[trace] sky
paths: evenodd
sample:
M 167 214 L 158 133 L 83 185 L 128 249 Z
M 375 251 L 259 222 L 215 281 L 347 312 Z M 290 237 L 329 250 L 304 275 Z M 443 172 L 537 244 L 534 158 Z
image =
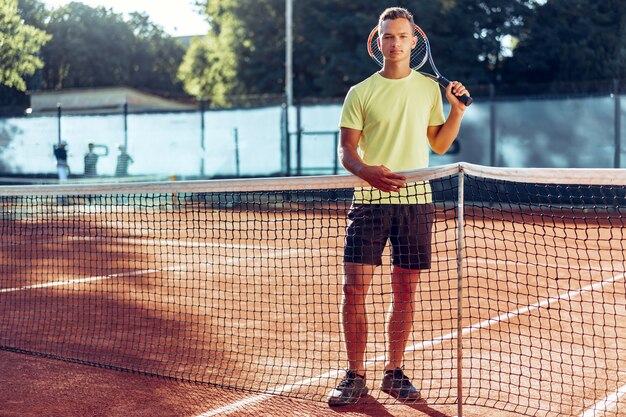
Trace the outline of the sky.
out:
M 143 12 L 149 15 L 152 22 L 159 25 L 170 35 L 175 36 L 202 35 L 208 33 L 208 23 L 204 20 L 204 16 L 197 12 L 192 0 L 74 0 L 92 7 L 102 6 L 117 13 L 127 14 L 133 12 Z M 51 8 L 55 8 L 70 3 L 72 0 L 43 0 L 43 2 Z

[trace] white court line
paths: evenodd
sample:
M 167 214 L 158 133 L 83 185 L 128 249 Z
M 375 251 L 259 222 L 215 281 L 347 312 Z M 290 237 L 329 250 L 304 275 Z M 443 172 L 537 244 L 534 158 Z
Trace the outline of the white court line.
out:
M 59 236 L 58 239 L 51 238 L 45 240 L 0 242 L 0 247 L 5 246 L 14 246 L 22 244 L 26 245 L 28 244 L 57 243 L 60 241 L 100 241 L 111 244 L 137 244 L 149 246 L 195 247 L 206 247 L 232 249 L 247 249 L 270 250 L 277 250 L 282 248 L 278 247 L 254 245 L 234 244 L 207 242 L 191 241 L 160 239 L 140 238 L 130 237 L 122 238 L 114 236 Z
M 60 240 L 71 241 L 85 241 L 100 240 L 112 244 L 133 244 L 149 246 L 162 246 L 192 248 L 202 248 L 206 247 L 228 249 L 256 250 L 269 251 L 269 254 L 257 258 L 261 259 L 288 257 L 292 255 L 310 255 L 319 252 L 320 253 L 324 250 L 320 248 L 293 248 L 287 249 L 279 247 L 252 245 L 232 244 L 208 242 L 158 239 L 134 238 L 112 238 L 109 242 L 106 237 L 80 236 L 63 236 Z M 253 262 L 256 258 L 243 256 L 239 257 L 231 256 L 224 258 L 224 265 L 236 265 L 242 263 L 242 260 L 246 260 L 251 259 Z M 7 245 L 30 244 L 30 241 L 7 242 Z M 44 241 L 36 241 L 37 244 L 58 242 L 58 240 L 49 239 Z M 327 254 L 336 254 L 336 251 L 327 251 Z M 0 242 L 0 247 L 6 245 Z
M 96 240 L 104 243 L 117 244 L 139 244 L 149 246 L 195 247 L 208 247 L 232 249 L 252 249 L 267 250 L 280 249 L 276 247 L 219 243 L 175 240 L 136 238 L 125 238 L 102 236 L 98 237 L 90 236 L 60 236 L 59 239 L 50 238 L 45 240 L 0 242 L 0 247 L 9 246 L 26 245 L 34 243 L 38 244 L 53 243 L 61 241 L 91 241 Z
M 626 273 L 622 273 L 604 281 L 586 286 L 578 290 L 574 290 L 566 292 L 557 296 L 548 298 L 517 310 L 505 313 L 498 316 L 478 323 L 462 329 L 462 335 L 466 335 L 476 331 L 507 320 L 517 316 L 549 305 L 557 302 L 573 298 L 580 295 L 585 292 L 591 291 L 622 280 L 626 277 Z M 226 415 L 235 412 L 241 407 L 261 402 L 273 396 L 266 394 L 261 394 L 212 410 L 206 412 L 195 417 L 210 417 L 218 415 Z M 272 395 L 277 395 L 294 390 L 295 388 L 338 375 L 340 371 L 335 370 L 322 375 L 272 389 Z M 457 337 L 458 333 L 455 331 L 430 340 L 421 342 L 408 347 L 405 351 L 407 352 L 420 350 L 441 344 L 446 341 L 451 340 Z M 384 354 L 365 362 L 366 367 L 385 360 Z
M 615 391 L 599 401 L 596 404 L 579 415 L 579 417 L 594 417 L 599 415 L 595 413 L 602 413 L 616 408 L 619 401 L 622 396 L 626 394 L 626 385 L 623 385 Z
M 478 264 L 482 263 L 486 263 L 498 265 L 517 265 L 539 267 L 552 268 L 573 270 L 588 271 L 611 272 L 601 267 L 592 266 L 584 267 L 577 266 L 577 268 L 573 268 L 572 264 L 562 264 L 556 263 L 552 264 L 546 263 L 537 263 L 523 262 L 515 260 L 506 260 L 490 259 L 478 258 L 466 258 L 465 261 L 472 261 Z M 517 272 L 515 271 L 505 271 L 508 272 Z M 621 266 L 623 264 L 619 263 L 617 264 Z
M 24 245 L 31 245 L 34 243 L 39 244 L 58 243 L 60 239 L 48 238 L 50 239 L 40 240 L 14 240 L 6 242 L 0 242 L 0 247 L 6 247 Z
M 323 249 L 319 248 L 287 248 L 267 246 L 255 245 L 229 244 L 223 243 L 176 240 L 136 238 L 115 238 L 112 243 L 140 244 L 148 246 L 159 246 L 182 247 L 201 248 L 205 247 L 229 249 L 260 250 L 269 252 L 268 254 L 258 258 L 243 256 L 240 257 L 232 256 L 224 258 L 224 265 L 237 265 L 248 260 L 275 258 L 288 257 L 292 255 L 307 255 L 317 252 L 321 253 Z M 77 236 L 65 238 L 69 240 L 100 240 L 96 237 L 83 237 Z M 327 251 L 330 254 L 336 254 L 336 252 Z
M 117 244 L 138 244 L 148 246 L 163 246 L 193 248 L 201 248 L 206 247 L 213 248 L 234 249 L 255 250 L 278 251 L 271 257 L 277 257 L 287 254 L 287 255 L 319 251 L 321 252 L 323 248 L 297 248 L 287 249 L 279 247 L 262 245 L 255 245 L 235 244 L 178 240 L 164 239 L 157 239 L 130 237 L 123 238 L 100 236 L 62 236 L 60 239 L 68 241 L 85 241 L 100 240 L 106 243 Z M 466 260 L 477 264 L 486 263 L 500 265 L 520 265 L 551 268 L 572 269 L 572 264 L 558 264 L 521 262 L 516 260 L 505 260 L 474 258 L 466 258 Z M 606 272 L 608 270 L 601 267 L 593 266 L 579 267 L 574 270 Z M 33 242 L 29 241 L 13 241 L 11 242 L 1 242 L 0 247 L 7 246 L 15 246 L 21 244 L 27 245 Z M 456 258 L 433 258 L 433 262 L 437 262 L 456 261 Z M 47 239 L 42 241 L 36 241 L 37 244 L 59 242 L 55 239 Z M 227 264 L 239 263 L 235 260 L 241 258 L 227 258 Z M 337 254 L 337 251 L 327 251 L 328 254 Z
M 268 251 L 276 251 L 282 253 L 294 253 L 294 251 L 320 251 L 324 248 L 286 248 L 277 246 L 257 245 L 235 244 L 217 242 L 209 242 L 163 239 L 137 238 L 132 237 L 124 238 L 111 237 L 110 240 L 106 237 L 78 236 L 64 238 L 67 240 L 77 240 L 82 241 L 97 240 L 101 240 L 105 243 L 116 244 L 124 243 L 129 244 L 139 244 L 149 246 L 160 246 L 183 247 L 200 248 L 207 247 L 212 248 L 235 249 L 263 250 Z
M 287 249 L 273 246 L 257 245 L 233 244 L 223 243 L 190 241 L 165 239 L 156 239 L 133 237 L 120 238 L 116 237 L 96 236 L 62 236 L 62 240 L 74 241 L 109 240 L 113 244 L 121 243 L 132 244 L 139 244 L 149 246 L 162 246 L 181 247 L 200 248 L 205 247 L 231 249 L 242 249 L 276 251 L 282 254 L 297 254 L 301 251 L 322 251 L 322 248 L 295 248 Z M 480 262 L 499 265 L 520 265 L 551 268 L 572 269 L 572 264 L 546 263 L 535 263 L 523 262 L 515 260 L 504 260 L 477 258 L 466 258 L 466 261 L 470 261 L 480 264 Z M 605 272 L 608 270 L 595 266 L 574 268 L 577 270 Z M 13 241 L 0 243 L 0 247 L 5 246 L 12 246 L 20 244 L 30 244 L 32 241 Z M 456 258 L 444 258 L 438 259 L 434 258 L 432 262 L 437 262 L 456 261 Z M 34 243 L 53 243 L 59 240 L 48 239 L 43 241 L 37 241 Z M 332 251 L 328 251 L 329 254 L 335 254 L 338 252 Z
M 115 278 L 140 275 L 154 273 L 163 271 L 182 270 L 184 269 L 178 265 L 173 267 L 158 269 L 152 269 L 128 272 L 107 275 L 97 276 L 53 282 L 37 284 L 19 287 L 0 289 L 0 293 L 6 293 L 22 291 L 33 289 L 36 289 L 70 285 L 75 284 L 92 282 L 102 280 L 106 280 Z
M 236 244 L 232 244 L 208 242 L 175 240 L 161 239 L 139 238 L 130 237 L 128 238 L 108 237 L 104 236 L 100 237 L 86 236 L 75 236 L 73 237 L 66 237 L 67 240 L 100 240 L 113 244 L 121 243 L 132 244 L 140 244 L 148 246 L 161 246 L 184 247 L 208 247 L 232 249 L 248 249 L 271 250 L 282 249 L 277 247 Z

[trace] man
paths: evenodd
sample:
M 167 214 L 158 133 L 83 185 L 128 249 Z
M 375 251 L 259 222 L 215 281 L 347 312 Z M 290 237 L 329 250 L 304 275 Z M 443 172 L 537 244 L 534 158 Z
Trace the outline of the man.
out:
M 53 150 L 57 163 L 57 169 L 58 177 L 59 181 L 63 182 L 67 180 L 69 175 L 68 154 L 66 147 L 68 143 L 65 141 L 60 141 L 57 145 L 53 146 Z
M 88 153 L 84 157 L 84 176 L 87 178 L 95 178 L 97 175 L 97 164 L 99 155 L 94 152 L 95 145 L 92 143 L 88 143 Z
M 119 153 L 117 160 L 115 174 L 116 177 L 124 177 L 128 176 L 128 168 L 129 164 L 133 163 L 132 157 L 128 154 L 126 150 L 126 146 L 122 145 L 118 146 Z
M 381 390 L 402 400 L 418 400 L 421 393 L 403 372 L 404 352 L 412 327 L 416 288 L 421 270 L 430 268 L 430 250 L 433 209 L 429 185 L 424 183 L 406 187 L 405 177 L 396 171 L 428 167 L 429 147 L 438 154 L 444 154 L 458 134 L 465 106 L 457 97 L 469 93 L 461 83 L 452 81 L 444 93 L 451 106 L 448 118 L 444 118 L 442 100 L 438 84 L 410 69 L 410 54 L 417 41 L 413 34 L 413 16 L 405 9 L 396 7 L 385 10 L 379 18 L 379 47 L 384 57 L 383 69 L 350 89 L 345 99 L 340 124 L 341 131 L 340 158 L 345 169 L 372 185 L 356 191 L 350 212 L 344 254 L 344 273 L 342 311 L 342 323 L 348 359 L 348 369 L 344 378 L 328 397 L 328 403 L 333 406 L 351 403 L 367 393 L 365 361 L 368 327 L 366 299 L 375 270 L 382 262 L 382 253 L 388 239 L 391 243 L 393 263 L 391 278 L 392 298 L 386 323 L 387 351 Z

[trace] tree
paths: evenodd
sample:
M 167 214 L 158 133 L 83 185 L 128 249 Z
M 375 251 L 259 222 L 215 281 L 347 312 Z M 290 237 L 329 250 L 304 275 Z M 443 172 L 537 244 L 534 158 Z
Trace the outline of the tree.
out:
M 211 106 L 227 106 L 233 97 L 239 89 L 237 79 L 237 60 L 236 55 L 243 47 L 246 42 L 242 37 L 242 25 L 234 15 L 232 11 L 238 3 L 232 0 L 226 0 L 219 2 L 211 2 L 204 5 L 211 24 L 211 30 L 204 38 L 192 40 L 179 69 L 178 76 L 183 83 L 185 91 L 199 99 L 205 101 Z
M 46 22 L 50 15 L 50 12 L 42 1 L 38 0 L 18 0 L 18 13 L 25 23 L 45 31 Z
M 121 15 L 113 13 L 102 7 L 92 8 L 80 3 L 73 2 L 52 12 L 47 29 L 53 36 L 53 40 L 42 50 L 46 64 L 43 75 L 45 89 L 55 89 L 85 87 L 97 87 L 127 84 L 130 71 L 130 63 L 128 59 L 132 51 L 132 43 L 134 36 L 131 29 L 123 20 Z
M 0 7 L 0 84 L 12 88 L 23 91 L 27 88 L 24 78 L 33 75 L 38 68 L 43 67 L 43 62 L 38 54 L 41 48 L 50 38 L 45 32 L 34 27 L 24 23 L 18 13 L 18 5 L 17 0 L 5 0 Z
M 170 37 L 158 26 L 152 23 L 146 15 L 137 13 L 132 14 L 129 21 L 125 21 L 122 15 L 102 7 L 92 8 L 80 3 L 74 2 L 53 11 L 46 28 L 53 36 L 53 40 L 41 51 L 46 63 L 43 73 L 43 88 L 50 89 L 121 86 L 127 86 L 167 95 L 182 95 L 182 87 L 175 76 L 184 54 L 184 46 L 178 41 Z
M 188 92 L 216 103 L 227 103 L 232 96 L 266 94 L 281 95 L 284 89 L 285 24 L 284 15 L 284 0 L 207 0 L 203 3 L 211 25 L 211 32 L 204 40 L 189 51 L 180 73 Z M 378 69 L 367 53 L 366 40 L 382 10 L 378 3 L 365 0 L 320 0 L 314 1 L 293 1 L 294 95 L 296 99 L 343 97 L 350 86 L 362 80 Z M 444 74 L 454 79 L 462 79 L 466 84 L 485 82 L 497 77 L 504 59 L 503 38 L 509 34 L 515 35 L 522 20 L 519 15 L 527 9 L 530 0 L 484 0 L 477 2 L 449 0 L 414 0 L 396 2 L 415 13 L 416 22 L 424 28 L 430 39 L 437 64 Z
M 593 0 L 550 0 L 537 8 L 527 21 L 511 60 L 508 64 L 505 73 L 507 81 L 513 83 L 535 83 L 540 84 L 549 91 L 557 89 L 559 83 L 576 83 L 581 86 L 580 82 L 603 80 L 614 78 L 626 78 L 626 4 L 621 0 L 607 0 L 600 2 Z
M 484 77 L 482 67 L 477 64 L 477 57 L 479 53 L 478 42 L 474 35 L 474 27 L 475 17 L 470 15 L 461 7 L 467 3 L 448 0 L 431 1 L 425 0 L 414 0 L 400 4 L 413 12 L 415 23 L 423 29 L 428 37 L 434 62 L 443 75 L 450 79 L 461 80 L 468 85 L 477 79 Z M 428 63 L 422 69 L 427 72 L 432 72 Z M 382 11 L 378 9 L 374 14 L 375 16 Z M 465 22 L 461 25 L 457 22 Z
M 177 77 L 177 73 L 185 52 L 184 46 L 177 40 L 167 35 L 161 27 L 151 22 L 147 14 L 132 13 L 128 24 L 135 35 L 130 62 L 129 85 L 142 90 L 146 90 L 164 95 L 179 95 L 183 93 L 182 84 Z
M 184 83 L 186 91 L 215 105 L 234 104 L 238 97 L 264 95 L 281 96 L 284 92 L 285 66 L 285 0 L 222 0 L 203 2 L 212 30 L 204 39 L 193 44 L 187 53 L 179 74 Z M 363 0 L 344 2 L 336 0 L 322 0 L 315 2 L 294 1 L 293 43 L 294 59 L 294 94 L 296 98 L 311 97 L 336 97 L 345 93 L 346 84 L 362 76 L 368 68 L 374 68 L 364 48 L 370 25 L 365 19 L 368 10 L 374 9 L 370 2 Z
M 343 97 L 350 86 L 357 83 L 378 70 L 377 64 L 369 57 L 367 50 L 367 40 L 372 28 L 377 24 L 377 17 L 381 10 L 375 2 L 361 0 L 348 2 L 333 0 L 322 0 L 315 2 L 294 2 L 294 94 L 296 99 L 315 98 L 332 98 Z
M 550 0 L 546 1 L 530 0 L 398 0 L 397 4 L 414 12 L 416 21 L 428 35 L 437 67 L 449 78 L 460 80 L 471 86 L 479 85 L 530 82 L 556 82 L 625 77 L 626 59 L 626 4 L 623 0 Z M 284 0 L 197 0 L 202 4 L 211 24 L 211 33 L 189 51 L 179 74 L 188 92 L 216 104 L 234 104 L 233 97 L 242 95 L 283 94 L 285 37 Z M 343 97 L 348 87 L 370 75 L 376 68 L 366 53 L 365 41 L 382 8 L 375 2 L 360 0 L 345 1 L 335 0 L 295 1 L 293 22 L 294 82 L 294 99 Z

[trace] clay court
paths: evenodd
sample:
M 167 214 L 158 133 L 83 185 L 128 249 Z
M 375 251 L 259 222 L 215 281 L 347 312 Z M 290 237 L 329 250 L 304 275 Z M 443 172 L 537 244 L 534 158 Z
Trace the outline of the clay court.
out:
M 404 357 L 406 371 L 422 389 L 424 399 L 414 404 L 402 404 L 378 390 L 385 351 L 384 316 L 389 301 L 388 266 L 381 267 L 369 294 L 370 334 L 367 357 L 369 394 L 354 405 L 330 409 L 325 402 L 326 395 L 342 376 L 345 360 L 340 321 L 342 251 L 349 201 L 340 193 L 305 191 L 232 195 L 227 193 L 187 194 L 176 192 L 112 197 L 78 195 L 58 203 L 56 198 L 4 197 L 0 243 L 3 274 L 0 288 L 1 372 L 0 416 L 140 416 L 287 415 L 456 416 L 459 380 L 461 384 L 464 416 L 620 416 L 626 410 L 624 369 L 626 304 L 624 234 L 620 211 L 589 214 L 581 209 L 532 208 L 465 202 L 460 257 L 458 207 L 455 201 L 437 202 L 432 269 L 421 278 L 413 332 Z M 462 276 L 462 318 L 459 332 L 459 270 Z

